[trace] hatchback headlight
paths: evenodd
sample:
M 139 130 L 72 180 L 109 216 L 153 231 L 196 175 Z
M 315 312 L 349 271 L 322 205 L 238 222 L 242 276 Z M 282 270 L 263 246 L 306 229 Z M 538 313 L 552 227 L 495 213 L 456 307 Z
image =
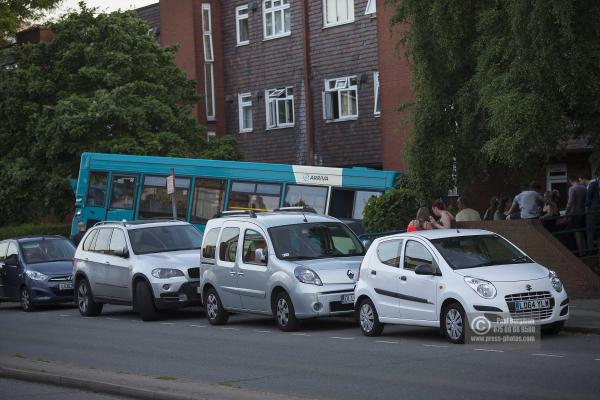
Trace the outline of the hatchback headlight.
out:
M 184 274 L 181 270 L 177 269 L 167 268 L 157 268 L 153 270 L 152 271 L 152 276 L 159 279 L 167 279 L 177 277 L 182 277 L 185 275 Z
M 316 272 L 308 268 L 302 267 L 297 267 L 294 271 L 295 276 L 300 282 L 308 284 L 312 284 L 320 286 L 322 285 L 322 281 Z
M 491 299 L 495 297 L 497 293 L 495 286 L 491 282 L 484 280 L 480 279 L 471 277 L 465 277 L 464 279 L 467 284 L 476 292 L 482 297 L 487 299 Z
M 548 277 L 551 281 L 551 283 L 553 287 L 556 291 L 560 293 L 563 289 L 563 285 L 558 275 L 555 271 L 549 270 L 549 274 Z
M 26 270 L 26 274 L 30 279 L 38 281 L 43 281 L 48 279 L 48 276 L 39 272 L 35 271 L 28 270 L 27 272 Z

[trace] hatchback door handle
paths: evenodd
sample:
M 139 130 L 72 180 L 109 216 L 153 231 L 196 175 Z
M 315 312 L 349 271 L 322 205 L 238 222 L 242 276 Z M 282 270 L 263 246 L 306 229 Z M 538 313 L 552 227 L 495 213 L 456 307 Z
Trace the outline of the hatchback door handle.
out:
M 236 273 L 239 275 L 237 276 L 244 276 L 244 273 L 240 272 Z
M 403 281 L 406 281 L 407 279 L 407 277 L 405 276 L 401 276 L 401 278 L 399 278 Z
M 110 264 L 110 262 L 109 261 L 105 261 L 105 264 Z
M 230 272 L 230 276 L 232 276 L 236 275 L 236 272 L 232 271 Z

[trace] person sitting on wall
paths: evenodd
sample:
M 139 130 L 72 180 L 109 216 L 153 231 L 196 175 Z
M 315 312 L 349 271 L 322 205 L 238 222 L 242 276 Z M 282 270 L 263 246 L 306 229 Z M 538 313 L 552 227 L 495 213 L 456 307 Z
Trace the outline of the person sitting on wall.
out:
M 487 210 L 485 211 L 484 215 L 483 220 L 493 220 L 495 219 L 495 215 L 499 208 L 500 204 L 498 197 L 494 196 L 490 198 L 489 206 Z M 458 219 L 458 214 L 457 217 Z
M 469 207 L 469 202 L 467 198 L 463 197 L 459 197 L 457 202 L 459 210 L 460 210 L 457 214 L 455 218 L 457 222 L 482 221 L 479 212 Z
M 435 200 L 432 205 L 432 209 L 434 216 L 439 218 L 439 222 L 432 216 L 430 216 L 430 221 L 433 228 L 440 229 L 448 229 L 452 228 L 455 224 L 455 219 L 453 215 L 445 209 L 444 203 L 440 200 Z
M 407 227 L 407 232 L 412 232 L 422 230 L 429 230 L 434 228 L 429 220 L 431 216 L 429 211 L 426 207 L 422 207 L 417 210 L 416 218 L 409 223 Z

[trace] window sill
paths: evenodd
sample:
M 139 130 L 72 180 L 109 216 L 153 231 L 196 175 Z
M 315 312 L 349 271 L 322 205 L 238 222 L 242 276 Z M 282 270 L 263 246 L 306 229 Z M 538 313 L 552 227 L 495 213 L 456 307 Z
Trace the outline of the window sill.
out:
M 290 128 L 292 128 L 296 125 L 294 124 L 287 124 L 285 125 L 281 125 L 274 127 L 267 127 L 266 130 L 267 131 L 283 129 Z
M 375 114 L 374 112 L 374 117 L 377 118 L 379 118 L 381 116 L 381 112 L 376 112 Z
M 243 129 L 245 130 L 240 130 L 239 133 L 241 134 L 245 133 L 249 133 L 253 132 L 253 129 Z
M 333 123 L 351 121 L 357 121 L 359 117 L 357 116 L 351 116 L 353 117 L 348 117 L 336 119 L 325 120 L 326 123 Z
M 214 122 L 216 121 L 216 117 L 207 117 L 207 121 L 210 122 Z
M 323 29 L 325 29 L 339 26 L 344 25 L 350 24 L 355 22 L 354 18 L 350 20 L 328 24 L 324 24 Z
M 248 41 L 244 42 L 238 42 L 236 47 L 241 47 L 249 45 L 251 43 Z
M 284 34 L 274 35 L 269 37 L 263 36 L 263 42 L 272 40 L 285 37 L 291 36 L 291 32 L 288 32 Z

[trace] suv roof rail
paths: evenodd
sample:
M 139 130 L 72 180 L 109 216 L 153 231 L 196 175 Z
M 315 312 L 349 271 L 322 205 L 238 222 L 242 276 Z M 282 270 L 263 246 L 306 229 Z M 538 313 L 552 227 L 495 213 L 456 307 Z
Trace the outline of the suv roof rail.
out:
M 252 218 L 257 218 L 256 213 L 254 210 L 230 210 L 228 211 L 221 211 L 216 214 L 215 218 L 218 218 L 230 216 L 248 216 Z
M 94 224 L 93 227 L 99 226 L 107 224 L 119 224 L 125 226 L 126 226 L 127 221 L 111 221 L 107 220 L 105 221 L 100 221 Z
M 291 206 L 287 207 L 281 207 L 274 210 L 274 212 L 306 212 L 310 213 L 319 214 L 318 213 L 313 207 L 305 206 Z

